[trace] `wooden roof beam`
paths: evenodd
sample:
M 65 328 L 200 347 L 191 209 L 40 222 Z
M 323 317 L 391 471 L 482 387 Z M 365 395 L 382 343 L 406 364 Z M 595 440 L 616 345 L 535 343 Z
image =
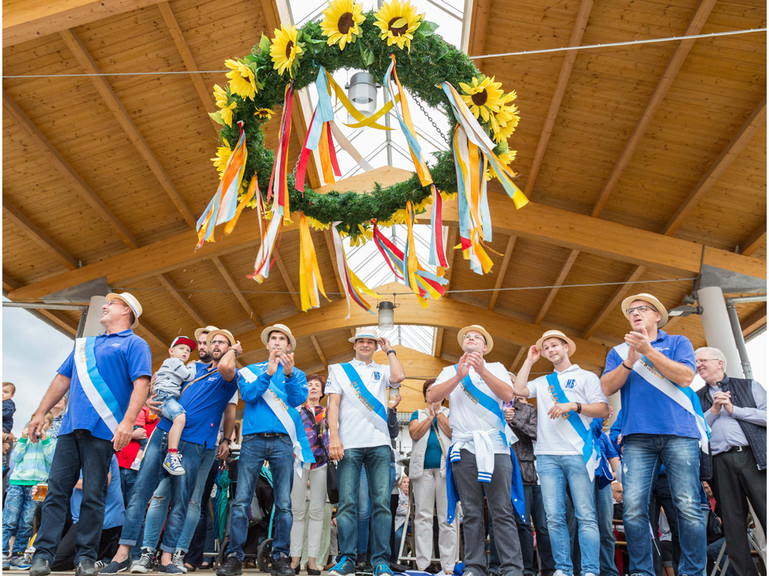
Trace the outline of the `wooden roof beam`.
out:
M 491 294 L 488 310 L 493 310 L 500 293 L 500 289 L 507 271 L 515 245 L 517 236 L 513 235 L 510 235 L 504 253 L 503 259 L 497 272 L 497 277 L 495 282 L 495 286 Z
M 558 81 L 552 96 L 550 104 L 530 168 L 527 172 L 524 194 L 530 199 L 532 198 L 536 179 L 543 162 L 561 104 L 578 54 L 578 50 L 571 50 L 566 52 L 560 71 Z M 569 43 L 570 48 L 581 45 L 584 34 L 593 5 L 593 0 L 582 0 L 572 32 Z
M 575 262 L 580 252 L 579 250 L 572 250 L 564 263 L 558 276 L 554 283 L 554 287 L 549 290 L 548 294 L 535 319 L 534 324 L 540 324 L 548 311 L 559 291 L 561 286 L 563 285 Z
M 44 321 L 65 332 L 72 337 L 76 336 L 77 332 L 78 324 L 73 322 L 70 318 L 57 311 L 41 309 L 27 311 L 34 315 L 42 317 Z M 22 285 L 3 271 L 2 276 L 2 283 L 4 295 Z
M 471 56 L 483 54 L 485 49 L 485 40 L 487 32 L 488 23 L 491 11 L 492 0 L 476 0 L 472 2 L 472 8 L 470 20 L 470 29 L 466 52 Z M 482 62 L 477 62 L 478 67 L 481 68 Z
M 763 307 L 742 321 L 742 327 L 743 335 L 746 337 L 750 336 L 754 331 L 761 327 L 766 325 L 767 321 L 767 310 L 765 305 Z
M 198 326 L 205 326 L 206 324 L 199 312 L 191 305 L 187 299 L 183 297 L 177 289 L 168 278 L 165 274 L 158 274 L 157 278 L 163 288 L 166 289 L 173 299 L 191 316 Z
M 755 230 L 741 243 L 739 247 L 742 254 L 748 256 L 752 255 L 766 240 L 767 228 L 765 221 L 762 226 Z
M 3 5 L 2 35 L 4 48 L 24 42 L 49 35 L 116 15 L 154 5 L 158 0 L 111 0 L 107 2 L 100 0 L 59 0 L 48 2 L 34 2 L 19 0 L 6 2 Z
M 749 143 L 759 129 L 766 126 L 766 96 L 756 107 L 715 161 L 711 166 L 668 222 L 663 233 L 672 236 L 680 227 L 684 219 L 696 205 L 698 201 L 718 180 L 732 163 Z
M 634 282 L 638 281 L 646 270 L 645 266 L 639 266 L 634 269 L 626 280 L 624 284 L 619 287 L 597 315 L 594 318 L 590 325 L 585 328 L 582 333 L 582 338 L 590 339 L 597 329 L 597 328 L 610 313 L 617 309 L 625 295 L 633 286 Z
M 196 225 L 196 218 L 184 201 L 155 155 L 133 122 L 112 88 L 103 76 L 92 76 L 91 80 L 107 106 L 141 156 L 147 164 L 162 188 L 180 213 L 187 224 L 193 229 Z M 82 68 L 89 74 L 100 74 L 99 68 L 78 37 L 70 29 L 59 33 L 62 39 L 70 50 Z
M 531 202 L 522 211 L 511 210 L 510 198 L 492 193 L 489 197 L 491 213 L 497 214 L 495 229 L 503 233 L 511 234 L 572 249 L 577 249 L 609 259 L 666 271 L 670 273 L 693 276 L 699 273 L 704 248 L 701 244 Z M 34 300 L 67 287 L 104 276 L 111 285 L 148 277 L 181 267 L 204 257 L 220 256 L 240 249 L 255 247 L 259 241 L 246 231 L 256 226 L 257 213 L 248 210 L 241 217 L 242 223 L 233 233 L 205 246 L 196 254 L 190 249 L 198 239 L 193 230 L 175 235 L 147 246 L 72 270 L 36 281 L 11 292 L 13 300 Z M 766 277 L 766 262 L 759 259 L 708 246 L 703 259 L 706 264 L 760 278 Z M 456 204 L 444 206 L 444 222 L 457 222 Z
M 212 257 L 212 261 L 227 284 L 230 290 L 238 301 L 238 302 L 257 327 L 264 325 L 260 318 L 243 295 L 241 291 L 219 257 Z
M 328 363 L 319 343 L 318 339 L 313 335 L 311 335 L 310 338 L 314 348 L 319 358 L 323 364 L 326 369 L 328 368 Z
M 297 309 L 297 310 L 301 310 L 301 302 L 299 296 L 281 256 L 276 251 L 275 256 L 275 262 L 277 265 L 281 276 L 288 291 L 288 293 Z
M 8 114 L 25 133 L 28 139 L 32 142 L 42 151 L 44 156 L 59 172 L 83 201 L 94 209 L 97 213 L 113 230 L 123 243 L 130 248 L 138 248 L 138 243 L 134 237 L 112 212 L 96 193 L 54 147 L 4 89 L 3 94 L 3 107 Z
M 625 169 L 635 153 L 641 139 L 651 125 L 653 118 L 666 96 L 696 40 L 682 40 L 678 44 L 649 101 L 618 159 L 595 204 L 591 216 L 598 216 L 616 187 Z M 717 0 L 702 0 L 682 36 L 689 36 L 699 34 L 704 26 Z
M 170 6 L 167 1 L 158 2 L 158 7 L 171 36 L 187 70 L 191 72 L 198 72 L 199 69 L 190 50 L 189 46 Z M 216 110 L 212 97 L 202 79 L 200 74 L 190 74 L 189 77 L 197 94 L 201 101 L 203 108 L 206 112 L 211 112 Z M 218 126 L 212 119 L 212 126 L 218 138 L 219 133 Z
M 73 257 L 56 242 L 32 222 L 6 198 L 3 199 L 3 213 L 28 235 L 33 241 L 51 253 L 67 268 L 71 270 L 78 268 L 78 261 Z

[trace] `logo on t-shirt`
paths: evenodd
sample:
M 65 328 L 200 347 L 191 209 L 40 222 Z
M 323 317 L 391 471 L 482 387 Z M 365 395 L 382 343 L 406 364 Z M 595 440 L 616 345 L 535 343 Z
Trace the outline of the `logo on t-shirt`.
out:
M 565 389 L 573 389 L 576 385 L 576 380 L 574 379 L 568 379 L 564 386 Z
M 120 348 L 121 344 L 119 342 L 115 342 L 109 345 L 112 347 L 115 348 Z
M 379 381 L 381 379 L 382 375 L 380 372 L 376 371 L 373 373 L 373 377 L 375 381 Z

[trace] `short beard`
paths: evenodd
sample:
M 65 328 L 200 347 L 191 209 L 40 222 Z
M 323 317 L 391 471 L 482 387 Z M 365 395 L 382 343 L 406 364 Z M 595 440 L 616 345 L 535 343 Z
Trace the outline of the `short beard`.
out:
M 199 360 L 202 362 L 207 363 L 211 361 L 211 357 L 210 353 L 206 352 L 199 351 Z
M 209 352 L 209 359 L 211 359 L 215 361 L 218 361 L 227 353 L 229 349 L 224 351 L 220 352 L 217 350 L 213 350 Z M 218 353 L 218 358 L 217 356 Z

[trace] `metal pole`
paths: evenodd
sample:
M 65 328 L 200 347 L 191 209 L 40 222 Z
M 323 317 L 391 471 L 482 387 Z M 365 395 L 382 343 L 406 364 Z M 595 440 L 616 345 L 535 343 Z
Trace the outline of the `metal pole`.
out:
M 735 302 L 731 299 L 726 298 L 726 306 L 734 338 L 741 362 L 744 378 L 753 379 L 752 369 L 748 355 L 738 315 L 736 309 Z

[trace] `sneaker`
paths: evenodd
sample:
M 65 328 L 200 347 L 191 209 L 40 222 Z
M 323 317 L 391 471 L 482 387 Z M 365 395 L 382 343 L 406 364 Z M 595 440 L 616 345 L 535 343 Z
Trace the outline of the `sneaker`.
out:
M 130 569 L 131 573 L 139 573 L 143 574 L 153 571 L 153 564 L 155 553 L 155 549 L 144 547 L 141 550 L 141 556 L 138 560 L 133 562 Z
M 4 553 L 2 556 L 2 570 L 6 570 L 10 569 L 9 559 L 8 558 Z
M 50 563 L 49 559 L 41 556 L 34 557 L 31 565 L 29 571 L 30 576 L 46 576 L 51 573 Z
M 389 565 L 390 564 L 382 563 L 377 565 L 374 571 L 374 576 L 393 576 L 393 573 Z
M 184 555 L 185 553 L 181 550 L 176 550 L 172 557 L 172 563 L 180 569 L 183 573 L 187 573 L 188 570 L 184 564 Z
M 229 554 L 216 572 L 217 576 L 240 576 L 242 573 L 242 561 L 234 554 Z
M 75 576 L 96 576 L 98 572 L 95 566 L 95 562 L 92 560 L 87 558 L 83 558 L 77 565 L 75 571 Z
M 177 453 L 172 453 L 168 452 L 163 462 L 163 467 L 172 475 L 182 475 L 186 473 L 181 463 L 181 454 Z
M 355 564 L 352 559 L 347 556 L 342 556 L 337 564 L 329 570 L 329 576 L 348 576 L 355 573 Z M 227 576 L 225 575 L 219 575 L 222 576 Z
M 97 573 L 101 571 L 108 563 L 106 560 L 97 560 L 94 564 L 95 570 L 96 568 Z
M 9 559 L 10 568 L 25 570 L 30 569 L 31 563 L 24 554 L 16 554 Z
M 295 573 L 290 564 L 290 558 L 284 554 L 279 554 L 273 557 L 271 567 L 271 576 L 294 576 Z
M 124 572 L 128 570 L 132 563 L 130 555 L 125 560 L 121 562 L 111 561 L 101 570 L 101 574 L 115 574 Z

